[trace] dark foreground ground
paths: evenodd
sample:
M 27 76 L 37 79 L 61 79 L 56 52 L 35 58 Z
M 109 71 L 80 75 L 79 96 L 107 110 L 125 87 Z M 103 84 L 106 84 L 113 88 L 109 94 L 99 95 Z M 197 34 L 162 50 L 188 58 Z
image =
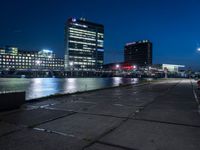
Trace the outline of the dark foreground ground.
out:
M 0 150 L 77 150 L 81 149 L 88 150 L 200 150 L 200 116 L 198 112 L 198 92 L 195 81 L 190 80 L 172 79 L 144 85 L 122 87 L 66 96 L 56 98 L 48 99 L 44 101 L 26 104 L 23 108 L 15 111 L 0 113 Z

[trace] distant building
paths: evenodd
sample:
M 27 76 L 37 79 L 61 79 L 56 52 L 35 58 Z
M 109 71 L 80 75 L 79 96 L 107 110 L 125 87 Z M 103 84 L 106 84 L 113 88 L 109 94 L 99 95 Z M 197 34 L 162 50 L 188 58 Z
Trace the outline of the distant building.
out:
M 18 53 L 18 48 L 16 47 L 10 46 L 6 46 L 5 49 L 5 53 L 15 55 L 19 54 Z
M 186 66 L 182 65 L 179 65 L 175 64 L 177 65 L 173 64 L 162 64 L 162 68 L 164 71 L 173 72 L 179 72 L 180 68 L 184 68 Z
M 5 49 L 1 48 L 0 49 L 0 70 L 8 70 L 10 69 L 28 71 L 46 71 L 50 70 L 52 71 L 63 70 L 64 68 L 64 60 L 60 58 L 56 58 L 52 51 L 47 50 L 37 51 L 26 51 L 18 50 L 18 48 L 10 47 L 7 46 Z
M 38 52 L 38 54 L 40 57 L 51 58 L 55 58 L 55 53 L 52 52 L 54 51 L 48 50 L 42 50 Z
M 5 48 L 0 48 L 0 54 L 5 54 Z
M 71 18 L 69 19 L 68 19 L 65 25 L 65 59 L 64 57 L 65 69 L 67 71 L 72 70 L 72 69 L 76 71 L 93 71 L 102 68 L 102 66 L 104 62 L 104 26 L 100 24 L 89 22 L 82 18 L 81 19 Z
M 126 63 L 130 63 L 140 66 L 147 66 L 152 65 L 152 43 L 150 41 L 146 40 L 142 40 L 142 41 L 133 42 L 131 43 L 127 43 L 124 48 L 124 59 Z

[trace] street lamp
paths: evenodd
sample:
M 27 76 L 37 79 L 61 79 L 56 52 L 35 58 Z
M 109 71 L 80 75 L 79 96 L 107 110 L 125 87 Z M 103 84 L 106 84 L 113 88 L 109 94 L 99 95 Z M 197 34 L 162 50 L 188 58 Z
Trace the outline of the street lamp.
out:
M 71 71 L 71 78 L 72 76 L 73 71 L 72 73 L 74 64 L 72 61 L 70 62 L 69 63 Z
M 119 69 L 120 65 L 118 64 L 116 64 L 116 68 Z
M 137 67 L 136 65 L 133 65 L 133 68 L 134 70 L 138 68 Z
M 35 68 L 37 69 L 36 72 L 37 77 L 39 72 L 39 71 L 41 68 L 40 69 L 41 61 L 40 60 L 36 60 L 35 62 L 36 66 Z
M 119 71 L 120 65 L 118 64 L 116 64 L 115 68 L 116 66 L 116 76 L 118 71 Z

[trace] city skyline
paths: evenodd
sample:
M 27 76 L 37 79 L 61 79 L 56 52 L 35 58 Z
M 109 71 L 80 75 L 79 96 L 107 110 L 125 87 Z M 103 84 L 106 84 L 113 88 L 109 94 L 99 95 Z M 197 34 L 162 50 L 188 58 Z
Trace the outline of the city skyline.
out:
M 199 1 L 195 0 L 183 2 L 178 0 L 161 2 L 161 0 L 157 0 L 150 2 L 146 0 L 138 1 L 137 0 L 133 1 L 128 0 L 124 2 L 119 0 L 106 2 L 106 1 L 69 1 L 50 2 L 46 1 L 41 2 L 37 1 L 21 1 L 16 2 L 6 1 L 2 1 L 0 7 L 2 11 L 7 12 L 1 14 L 0 17 L 3 20 L 0 31 L 1 35 L 0 44 L 1 47 L 5 45 L 14 45 L 23 49 L 50 49 L 60 56 L 64 56 L 64 24 L 67 19 L 71 17 L 84 17 L 90 21 L 99 23 L 104 25 L 105 29 L 105 63 L 118 62 L 123 61 L 123 48 L 126 43 L 146 39 L 152 41 L 153 45 L 153 63 L 156 64 L 161 63 L 182 64 L 195 69 L 200 69 L 198 62 L 200 55 L 197 49 L 199 45 L 200 37 L 199 38 L 200 32 L 198 28 L 200 24 L 198 10 Z M 8 9 L 10 11 L 3 11 Z

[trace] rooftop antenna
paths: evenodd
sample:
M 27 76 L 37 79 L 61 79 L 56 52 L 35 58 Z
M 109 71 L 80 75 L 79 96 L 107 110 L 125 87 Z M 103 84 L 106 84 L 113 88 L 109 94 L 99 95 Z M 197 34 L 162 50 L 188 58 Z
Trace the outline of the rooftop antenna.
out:
M 82 12 L 80 20 L 85 21 L 86 21 L 86 18 L 82 16 L 86 16 L 84 14 L 86 13 Z

